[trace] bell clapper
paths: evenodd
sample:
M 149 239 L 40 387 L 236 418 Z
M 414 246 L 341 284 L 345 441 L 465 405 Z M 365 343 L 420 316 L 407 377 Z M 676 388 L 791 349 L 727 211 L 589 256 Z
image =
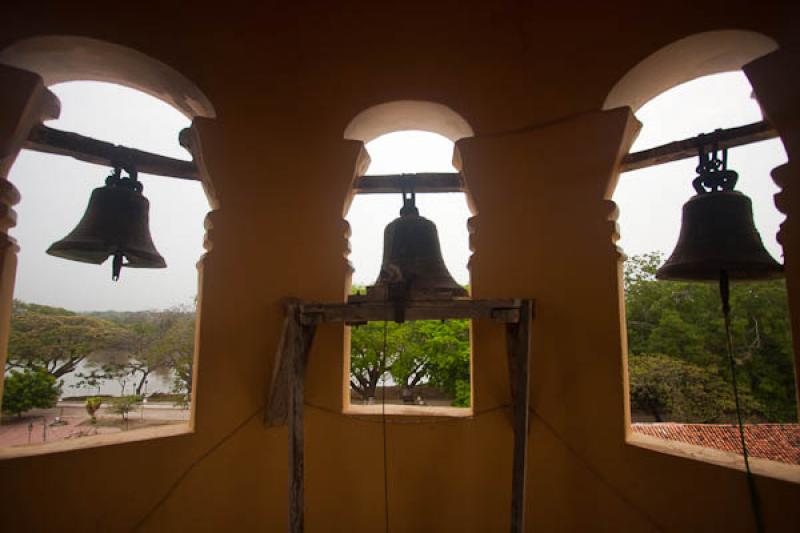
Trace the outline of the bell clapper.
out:
M 118 252 L 114 254 L 112 262 L 112 281 L 118 281 L 120 276 L 121 270 L 123 265 L 122 260 L 123 262 L 123 254 Z
M 121 175 L 121 166 L 116 166 L 112 174 L 106 179 L 106 185 L 112 187 L 125 187 L 140 193 L 143 191 L 143 185 L 138 180 L 138 172 L 133 168 L 127 169 L 128 173 L 128 177 L 123 178 Z M 118 281 L 120 277 L 122 267 L 126 265 L 123 264 L 124 255 L 120 252 L 114 252 L 112 259 L 112 281 Z

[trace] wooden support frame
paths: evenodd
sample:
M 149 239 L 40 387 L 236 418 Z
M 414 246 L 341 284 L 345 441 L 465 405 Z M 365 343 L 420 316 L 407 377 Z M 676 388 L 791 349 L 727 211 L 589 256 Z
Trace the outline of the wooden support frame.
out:
M 507 352 L 512 403 L 513 437 L 512 497 L 510 533 L 521 533 L 525 531 L 525 517 L 529 415 L 530 373 L 531 320 L 534 312 L 532 300 L 524 300 L 520 305 L 518 322 L 506 323 Z
M 288 425 L 289 498 L 288 513 L 288 533 L 302 533 L 304 529 L 304 452 L 303 448 L 304 400 L 304 384 L 305 370 L 317 325 L 325 322 L 360 323 L 394 319 L 396 310 L 396 303 L 370 301 L 363 297 L 353 296 L 348 303 L 323 304 L 290 300 L 285 301 L 285 313 L 280 340 L 273 367 L 273 372 L 264 422 L 269 426 Z M 513 436 L 513 467 L 512 476 L 511 533 L 523 533 L 525 520 L 525 490 L 527 467 L 529 392 L 530 326 L 534 313 L 534 301 L 525 299 L 503 300 L 483 300 L 454 299 L 450 300 L 410 301 L 404 303 L 403 315 L 406 320 L 449 319 L 489 319 L 504 323 L 506 328 L 507 351 L 512 400 Z
M 464 299 L 408 301 L 403 307 L 405 320 L 485 319 L 489 319 L 501 322 L 515 322 L 519 320 L 520 300 L 472 300 Z M 301 321 L 305 323 L 342 322 L 349 324 L 357 324 L 373 321 L 395 320 L 395 304 L 390 302 L 369 300 L 357 295 L 350 298 L 349 303 L 337 304 L 322 304 L 306 303 L 300 304 Z

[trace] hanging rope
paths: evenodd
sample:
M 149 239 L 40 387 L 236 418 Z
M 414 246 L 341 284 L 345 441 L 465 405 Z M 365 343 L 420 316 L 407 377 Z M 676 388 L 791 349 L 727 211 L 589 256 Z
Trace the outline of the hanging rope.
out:
M 750 468 L 748 451 L 746 441 L 741 409 L 737 382 L 736 365 L 733 353 L 733 348 L 730 318 L 730 302 L 729 277 L 727 271 L 722 270 L 720 274 L 720 293 L 726 336 L 727 352 L 731 373 L 736 412 L 748 487 L 757 533 L 763 533 L 764 529 L 759 499 L 756 484 Z
M 385 408 L 386 398 L 386 357 L 388 330 L 388 321 L 385 320 L 383 331 L 383 345 L 381 355 L 381 367 L 382 373 L 381 377 L 382 385 L 381 414 L 382 429 L 383 459 L 384 489 L 384 503 L 385 533 L 389 533 L 389 502 L 388 479 L 387 442 L 387 429 Z

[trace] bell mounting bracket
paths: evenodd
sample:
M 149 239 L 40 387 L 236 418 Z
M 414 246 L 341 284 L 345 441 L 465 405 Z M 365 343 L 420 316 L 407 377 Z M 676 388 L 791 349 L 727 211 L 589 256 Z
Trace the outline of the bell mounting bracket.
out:
M 143 192 L 143 184 L 138 179 L 138 172 L 134 166 L 125 164 L 115 163 L 113 166 L 113 171 L 105 180 L 105 185 L 112 187 L 124 187 L 139 193 Z M 122 170 L 125 170 L 128 174 L 128 176 L 122 176 Z
M 723 130 L 719 129 L 710 135 L 702 134 L 698 136 L 698 155 L 699 163 L 696 169 L 698 176 L 691 182 L 697 194 L 704 194 L 725 191 L 733 191 L 738 180 L 738 175 L 735 171 L 727 169 L 727 148 L 720 149 L 719 142 L 719 134 Z

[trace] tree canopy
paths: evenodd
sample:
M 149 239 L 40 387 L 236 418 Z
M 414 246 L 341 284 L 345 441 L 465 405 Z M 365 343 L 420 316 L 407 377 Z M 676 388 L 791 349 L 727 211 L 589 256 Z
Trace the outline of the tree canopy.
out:
M 401 389 L 403 395 L 411 395 L 413 388 L 424 383 L 439 388 L 453 398 L 454 405 L 469 406 L 469 376 L 470 360 L 468 320 L 449 320 L 444 321 L 413 321 L 400 324 L 392 322 L 372 322 L 351 329 L 351 386 L 364 398 L 373 397 L 382 376 L 387 373 Z M 384 358 L 384 331 L 386 354 Z
M 180 309 L 168 309 L 160 312 L 147 312 L 125 315 L 121 325 L 130 331 L 124 350 L 127 355 L 126 369 L 136 378 L 134 394 L 141 395 L 148 377 L 155 372 L 164 369 L 185 368 L 187 360 L 191 361 L 193 355 L 194 335 L 194 314 Z
M 731 386 L 717 372 L 662 354 L 630 355 L 628 362 L 629 375 L 631 384 L 631 401 L 633 405 L 651 415 L 658 423 L 668 419 L 684 422 L 711 423 L 732 420 L 735 415 L 735 401 Z M 755 400 L 749 390 L 740 388 L 740 404 L 746 418 L 757 420 L 763 417 L 761 404 Z
M 732 419 L 730 400 L 722 387 L 732 388 L 720 300 L 717 284 L 657 281 L 654 273 L 663 260 L 662 254 L 651 253 L 630 258 L 625 265 L 625 295 L 632 405 L 659 418 L 682 421 L 712 422 Z M 731 323 L 738 382 L 750 417 L 777 422 L 797 421 L 793 358 L 785 282 L 780 280 L 765 282 L 733 283 L 731 287 Z M 658 416 L 653 412 L 654 397 L 658 398 Z
M 105 350 L 119 350 L 131 341 L 129 331 L 109 321 L 59 308 L 14 301 L 12 311 L 8 353 L 8 366 L 19 368 L 43 368 L 56 378 L 72 372 L 91 354 Z
M 75 371 L 84 363 L 77 375 L 78 386 L 92 389 L 109 380 L 117 381 L 121 388 L 120 394 L 125 394 L 125 384 L 133 383 L 133 393 L 140 395 L 149 376 L 156 372 L 168 373 L 172 376 L 175 393 L 191 394 L 194 345 L 195 314 L 193 309 L 176 308 L 160 311 L 79 313 L 60 308 L 15 301 L 12 310 L 6 379 L 6 387 L 14 374 L 13 369 L 24 369 L 35 374 L 44 372 L 56 383 L 57 379 Z
M 652 415 L 653 419 L 692 422 L 728 422 L 734 419 L 732 388 L 718 288 L 717 284 L 656 281 L 655 272 L 663 262 L 662 254 L 652 253 L 631 257 L 625 264 L 624 277 L 632 408 Z M 739 387 L 744 415 L 752 421 L 788 422 L 797 420 L 793 355 L 785 283 L 778 280 L 758 283 L 734 283 L 731 288 L 732 332 Z M 384 327 L 383 323 L 372 323 L 352 329 L 351 384 L 365 399 L 373 395 L 384 373 L 405 390 L 423 384 L 441 388 L 453 398 L 456 405 L 469 405 L 469 327 L 467 321 L 423 321 L 386 324 L 386 358 L 382 357 Z

